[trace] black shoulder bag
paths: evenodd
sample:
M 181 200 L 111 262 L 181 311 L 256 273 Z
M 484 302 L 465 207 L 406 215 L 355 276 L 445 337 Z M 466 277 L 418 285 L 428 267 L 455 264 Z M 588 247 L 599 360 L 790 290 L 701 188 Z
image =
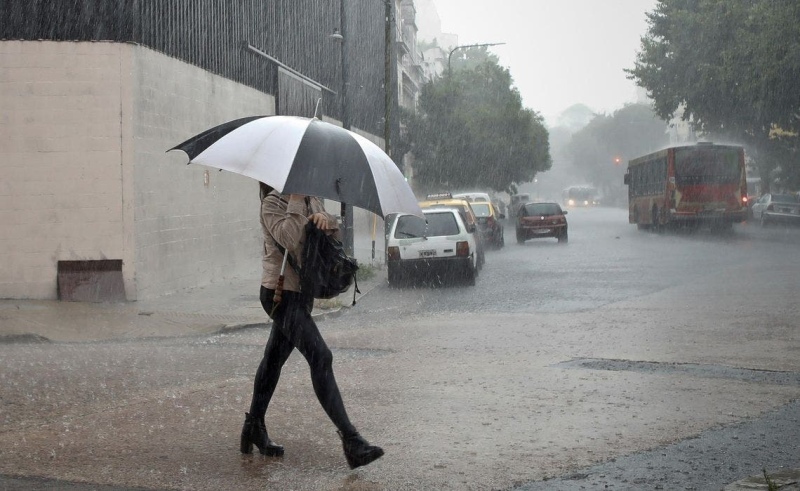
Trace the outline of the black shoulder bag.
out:
M 298 267 L 297 263 L 290 254 L 287 259 L 291 267 L 299 274 L 301 292 L 312 294 L 314 298 L 323 299 L 333 298 L 348 290 L 351 285 L 355 284 L 352 306 L 355 302 L 356 293 L 361 293 L 357 285 L 356 273 L 358 269 L 357 259 L 347 255 L 341 242 L 334 237 L 317 228 L 312 221 L 305 226 L 306 238 L 302 253 L 302 267 Z M 276 243 L 281 253 L 286 254 L 285 248 Z

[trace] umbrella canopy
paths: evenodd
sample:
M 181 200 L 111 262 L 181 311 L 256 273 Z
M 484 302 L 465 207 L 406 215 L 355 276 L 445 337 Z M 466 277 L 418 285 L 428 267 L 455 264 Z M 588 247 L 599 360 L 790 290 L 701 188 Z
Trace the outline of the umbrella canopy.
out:
M 169 150 L 184 150 L 191 162 L 244 175 L 265 183 L 285 194 L 300 194 L 327 198 L 368 210 L 382 217 L 395 213 L 410 213 L 422 216 L 417 200 L 401 172 L 389 156 L 374 143 L 355 133 L 318 119 L 289 116 L 256 116 L 231 121 L 205 131 Z

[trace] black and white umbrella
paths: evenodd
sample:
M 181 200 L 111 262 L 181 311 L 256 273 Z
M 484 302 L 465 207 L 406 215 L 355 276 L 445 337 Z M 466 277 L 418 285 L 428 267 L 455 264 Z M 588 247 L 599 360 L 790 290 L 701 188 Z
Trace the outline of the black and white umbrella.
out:
M 322 197 L 368 210 L 382 217 L 395 213 L 410 213 L 422 216 L 416 197 L 399 169 L 387 154 L 371 141 L 355 133 L 318 119 L 289 116 L 259 116 L 239 119 L 214 127 L 189 139 L 170 150 L 182 150 L 189 156 L 190 162 L 244 175 L 265 183 L 285 194 L 299 194 Z

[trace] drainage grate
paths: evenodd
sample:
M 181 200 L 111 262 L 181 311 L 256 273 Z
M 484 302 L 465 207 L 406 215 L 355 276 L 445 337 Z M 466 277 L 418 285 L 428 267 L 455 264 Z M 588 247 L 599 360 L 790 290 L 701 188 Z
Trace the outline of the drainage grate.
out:
M 74 261 L 58 261 L 57 268 L 57 287 L 58 299 L 64 301 L 91 302 L 122 301 L 126 300 L 122 274 L 122 260 L 76 260 Z
M 629 371 L 642 373 L 665 374 L 682 374 L 699 377 L 729 379 L 751 382 L 790 386 L 800 386 L 800 373 L 751 369 L 736 368 L 719 365 L 710 365 L 683 363 L 671 363 L 606 359 L 579 358 L 553 365 L 555 367 L 577 369 L 604 370 L 609 371 Z

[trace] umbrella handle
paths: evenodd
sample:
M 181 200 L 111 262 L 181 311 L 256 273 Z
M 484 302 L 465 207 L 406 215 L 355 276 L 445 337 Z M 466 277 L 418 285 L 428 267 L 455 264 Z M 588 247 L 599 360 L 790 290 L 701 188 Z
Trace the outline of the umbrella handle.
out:
M 282 299 L 282 294 L 284 282 L 284 275 L 280 275 L 278 279 L 273 298 L 273 304 L 279 304 Z
M 284 250 L 283 257 L 284 255 L 282 262 L 280 272 L 280 277 L 282 278 L 285 272 L 288 257 L 288 253 Z
M 284 282 L 284 275 L 288 257 L 288 254 L 285 250 L 281 268 L 273 298 L 273 303 L 277 304 L 281 302 Z

